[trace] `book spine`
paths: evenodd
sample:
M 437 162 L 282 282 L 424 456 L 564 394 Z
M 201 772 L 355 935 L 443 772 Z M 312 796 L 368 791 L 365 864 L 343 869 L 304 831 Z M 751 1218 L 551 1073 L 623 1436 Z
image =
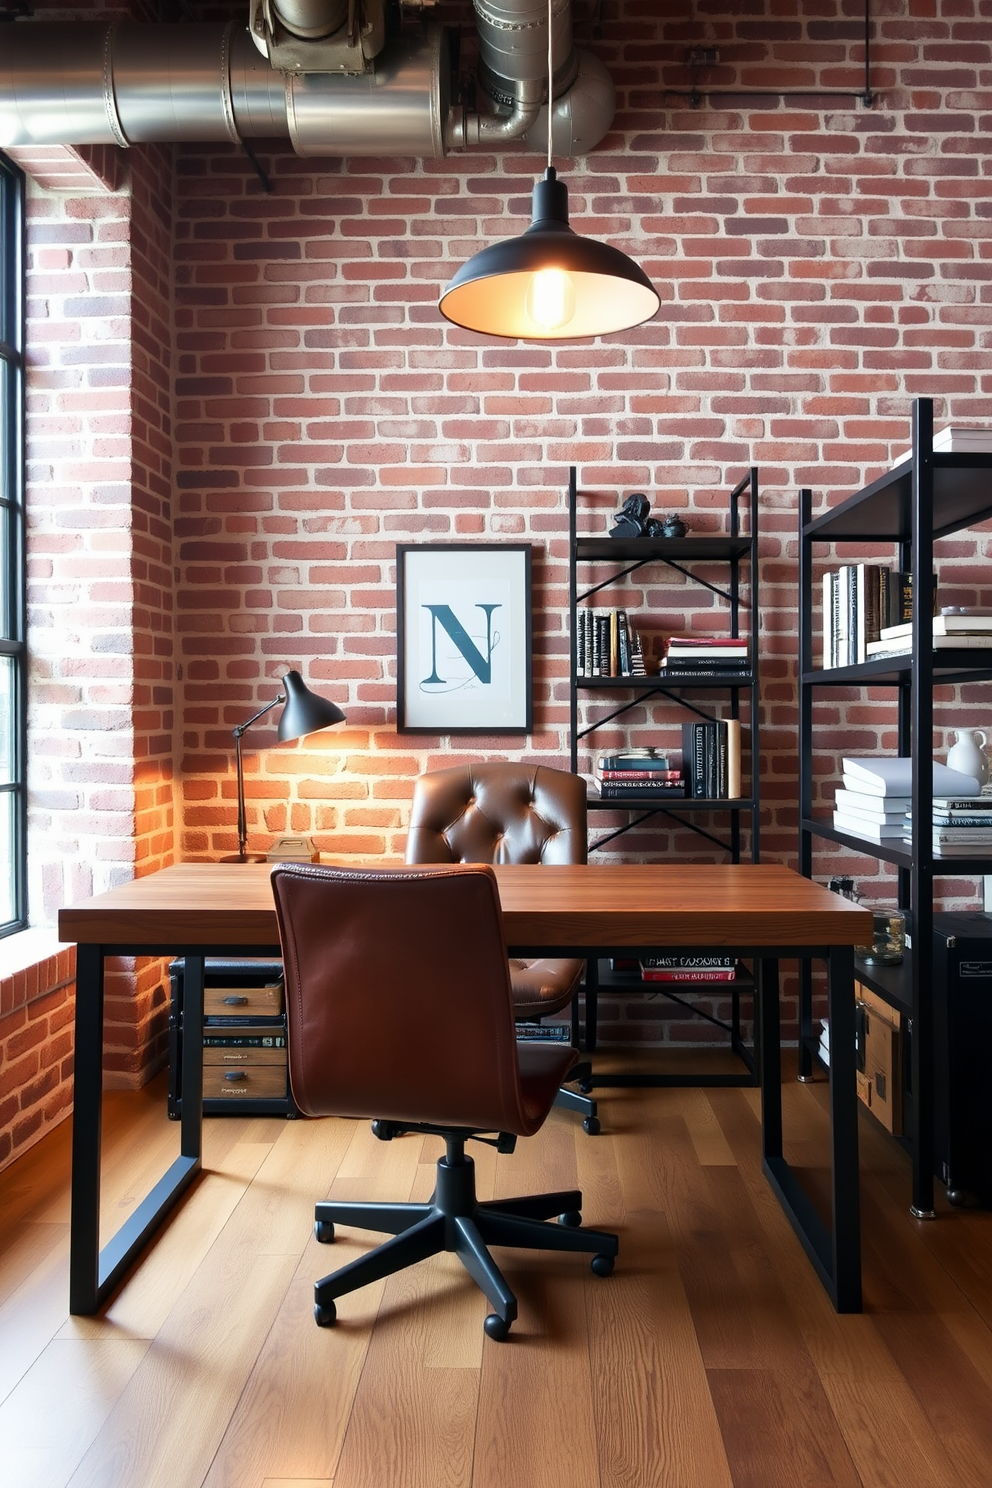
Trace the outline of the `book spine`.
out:
M 834 664 L 833 659 L 833 610 L 832 587 L 835 574 L 828 571 L 822 575 L 822 645 L 821 666 L 823 670 L 831 669 Z
M 667 784 L 676 784 L 684 777 L 680 769 L 598 769 L 595 779 L 623 785 L 627 781 L 636 781 L 652 780 L 661 787 Z
M 730 969 L 736 966 L 736 958 L 731 956 L 646 956 L 641 958 L 639 963 L 642 968 L 657 970 L 693 970 Z
M 704 761 L 704 785 L 703 794 L 708 799 L 716 799 L 716 763 L 715 730 L 712 721 L 706 721 L 700 725 L 703 737 Z
M 742 795 L 741 727 L 740 720 L 731 719 L 726 722 L 727 732 L 727 793 L 729 799 L 737 799 Z
M 832 577 L 831 598 L 832 620 L 832 666 L 837 667 L 841 665 L 842 635 L 841 574 L 838 570 Z
M 617 616 L 618 634 L 618 649 L 619 671 L 620 675 L 627 676 L 631 675 L 630 636 L 626 611 L 619 611 Z
M 706 784 L 706 743 L 705 726 L 703 722 L 696 722 L 692 724 L 693 732 L 693 771 L 692 794 L 698 797 L 706 797 L 707 793 Z
M 728 795 L 728 775 L 727 732 L 726 723 L 722 720 L 717 720 L 714 727 L 716 755 L 716 794 L 718 799 L 726 799 Z
M 731 981 L 736 979 L 736 971 L 687 971 L 686 972 L 643 970 L 641 976 L 643 981 L 656 982 L 696 982 Z
M 597 622 L 597 626 L 599 633 L 599 644 L 601 671 L 601 676 L 612 676 L 610 666 L 611 662 L 610 639 L 610 614 L 599 615 Z
M 608 620 L 609 626 L 609 676 L 614 677 L 620 676 L 619 657 L 619 630 L 618 611 L 614 609 L 609 612 Z

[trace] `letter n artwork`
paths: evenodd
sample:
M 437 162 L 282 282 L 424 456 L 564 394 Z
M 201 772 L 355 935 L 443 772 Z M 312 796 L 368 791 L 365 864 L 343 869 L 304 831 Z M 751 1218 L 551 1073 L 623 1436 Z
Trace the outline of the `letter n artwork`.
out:
M 531 602 L 531 548 L 527 544 L 458 544 L 397 545 L 397 731 L 436 734 L 528 734 L 532 729 Z

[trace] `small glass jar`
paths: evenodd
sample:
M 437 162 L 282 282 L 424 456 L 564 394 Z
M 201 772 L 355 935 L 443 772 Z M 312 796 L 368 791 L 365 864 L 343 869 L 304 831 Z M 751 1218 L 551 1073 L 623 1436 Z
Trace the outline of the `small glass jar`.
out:
M 902 963 L 906 940 L 906 913 L 898 908 L 875 908 L 873 912 L 873 940 L 871 946 L 855 947 L 856 952 L 867 965 L 894 966 Z

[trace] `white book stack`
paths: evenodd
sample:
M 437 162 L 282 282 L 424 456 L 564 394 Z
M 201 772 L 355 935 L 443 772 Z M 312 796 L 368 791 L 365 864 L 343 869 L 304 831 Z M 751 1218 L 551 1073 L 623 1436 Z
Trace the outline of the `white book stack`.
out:
M 964 856 L 980 858 L 992 856 L 992 795 L 933 797 L 932 848 L 934 857 Z M 912 839 L 912 813 L 907 809 L 905 827 L 907 841 Z
M 950 649 L 992 650 L 992 611 L 962 610 L 945 610 L 932 618 L 932 646 L 935 651 Z M 866 647 L 867 658 L 874 658 L 910 654 L 912 649 L 912 621 L 895 625 L 882 627 L 877 641 L 869 642 Z
M 934 434 L 933 441 L 934 452 L 947 453 L 992 453 L 992 426 L 947 426 Z M 911 449 L 906 449 L 893 456 L 893 463 L 897 464 L 910 459 L 912 454 Z
M 912 761 L 905 757 L 869 757 L 844 757 L 842 785 L 836 791 L 833 824 L 839 830 L 870 842 L 899 844 L 906 839 L 911 800 Z M 992 798 L 979 798 L 979 782 L 973 777 L 933 761 L 933 788 L 944 792 L 961 791 L 960 799 L 986 799 L 992 807 Z M 992 812 L 988 818 L 992 829 Z

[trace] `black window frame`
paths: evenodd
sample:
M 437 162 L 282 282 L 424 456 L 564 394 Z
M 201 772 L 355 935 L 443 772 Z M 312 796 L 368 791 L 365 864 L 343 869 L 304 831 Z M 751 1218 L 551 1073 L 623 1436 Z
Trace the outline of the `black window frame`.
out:
M 0 382 L 0 418 L 3 422 L 3 468 L 0 472 L 0 507 L 6 520 L 0 526 L 0 561 L 4 569 L 4 583 L 0 595 L 7 593 L 6 614 L 0 614 L 0 657 L 13 658 L 12 778 L 8 780 L 0 762 L 0 793 L 12 795 L 13 918 L 0 923 L 0 939 L 27 927 L 27 682 L 24 439 L 25 409 L 25 180 L 23 172 L 0 151 L 0 359 L 6 374 Z

